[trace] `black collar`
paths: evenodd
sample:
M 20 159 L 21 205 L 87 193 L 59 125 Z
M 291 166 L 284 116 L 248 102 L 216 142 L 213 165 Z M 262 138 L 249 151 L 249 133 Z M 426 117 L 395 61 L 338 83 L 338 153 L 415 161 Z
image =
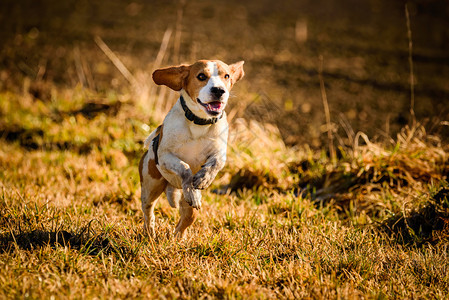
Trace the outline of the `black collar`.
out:
M 181 105 L 185 113 L 185 117 L 192 122 L 197 125 L 208 125 L 217 123 L 219 119 L 223 118 L 223 113 L 221 113 L 221 115 L 217 117 L 206 119 L 201 118 L 195 115 L 187 106 L 184 99 L 181 94 L 180 98 L 181 104 Z

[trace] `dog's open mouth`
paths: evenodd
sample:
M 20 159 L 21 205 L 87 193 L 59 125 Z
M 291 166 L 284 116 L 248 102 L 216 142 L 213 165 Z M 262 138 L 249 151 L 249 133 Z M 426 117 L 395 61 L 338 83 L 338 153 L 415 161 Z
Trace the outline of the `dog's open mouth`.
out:
M 207 103 L 200 102 L 202 101 L 198 99 L 197 98 L 197 102 L 203 106 L 206 110 L 206 112 L 212 115 L 216 115 L 220 114 L 224 107 L 224 103 L 220 101 L 215 101 Z

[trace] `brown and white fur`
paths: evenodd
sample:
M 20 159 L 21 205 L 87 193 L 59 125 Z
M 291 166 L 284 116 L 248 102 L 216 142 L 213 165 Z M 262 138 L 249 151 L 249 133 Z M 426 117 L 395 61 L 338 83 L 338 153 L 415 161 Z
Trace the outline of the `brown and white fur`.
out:
M 153 74 L 153 81 L 159 85 L 165 85 L 181 94 L 179 99 L 164 119 L 163 124 L 151 133 L 145 141 L 146 152 L 141 159 L 139 165 L 139 170 L 141 185 L 141 198 L 144 217 L 144 229 L 154 236 L 155 219 L 154 210 L 158 198 L 164 190 L 170 206 L 179 208 L 180 218 L 174 233 L 182 238 L 186 228 L 194 222 L 196 210 L 201 208 L 201 190 L 207 188 L 225 164 L 226 158 L 228 131 L 228 125 L 224 109 L 227 103 L 230 91 L 234 84 L 244 76 L 243 61 L 229 65 L 217 60 L 201 60 L 191 65 L 183 65 L 155 70 Z M 182 99 L 189 110 L 199 119 L 208 121 L 215 120 L 212 124 L 198 125 L 187 118 L 187 114 L 182 105 Z M 154 150 L 155 137 L 157 145 Z

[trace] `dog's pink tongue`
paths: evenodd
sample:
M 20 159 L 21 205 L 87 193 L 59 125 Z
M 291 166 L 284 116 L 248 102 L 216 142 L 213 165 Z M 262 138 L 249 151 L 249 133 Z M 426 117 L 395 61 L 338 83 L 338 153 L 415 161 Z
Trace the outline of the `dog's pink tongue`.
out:
M 223 104 L 219 101 L 216 101 L 208 103 L 206 105 L 207 110 L 213 112 L 217 112 L 221 111 L 222 107 Z
M 216 102 L 212 102 L 209 104 L 210 106 L 213 110 L 219 110 L 221 108 L 222 104 L 221 102 L 217 101 Z

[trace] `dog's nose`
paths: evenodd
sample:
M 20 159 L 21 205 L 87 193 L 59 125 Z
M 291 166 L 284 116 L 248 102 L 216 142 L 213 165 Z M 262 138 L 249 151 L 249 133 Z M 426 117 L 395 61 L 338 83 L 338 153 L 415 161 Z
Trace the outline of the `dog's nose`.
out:
M 223 94 L 225 93 L 225 90 L 223 88 L 217 87 L 212 87 L 210 91 L 211 91 L 211 93 L 216 99 L 220 99 Z

